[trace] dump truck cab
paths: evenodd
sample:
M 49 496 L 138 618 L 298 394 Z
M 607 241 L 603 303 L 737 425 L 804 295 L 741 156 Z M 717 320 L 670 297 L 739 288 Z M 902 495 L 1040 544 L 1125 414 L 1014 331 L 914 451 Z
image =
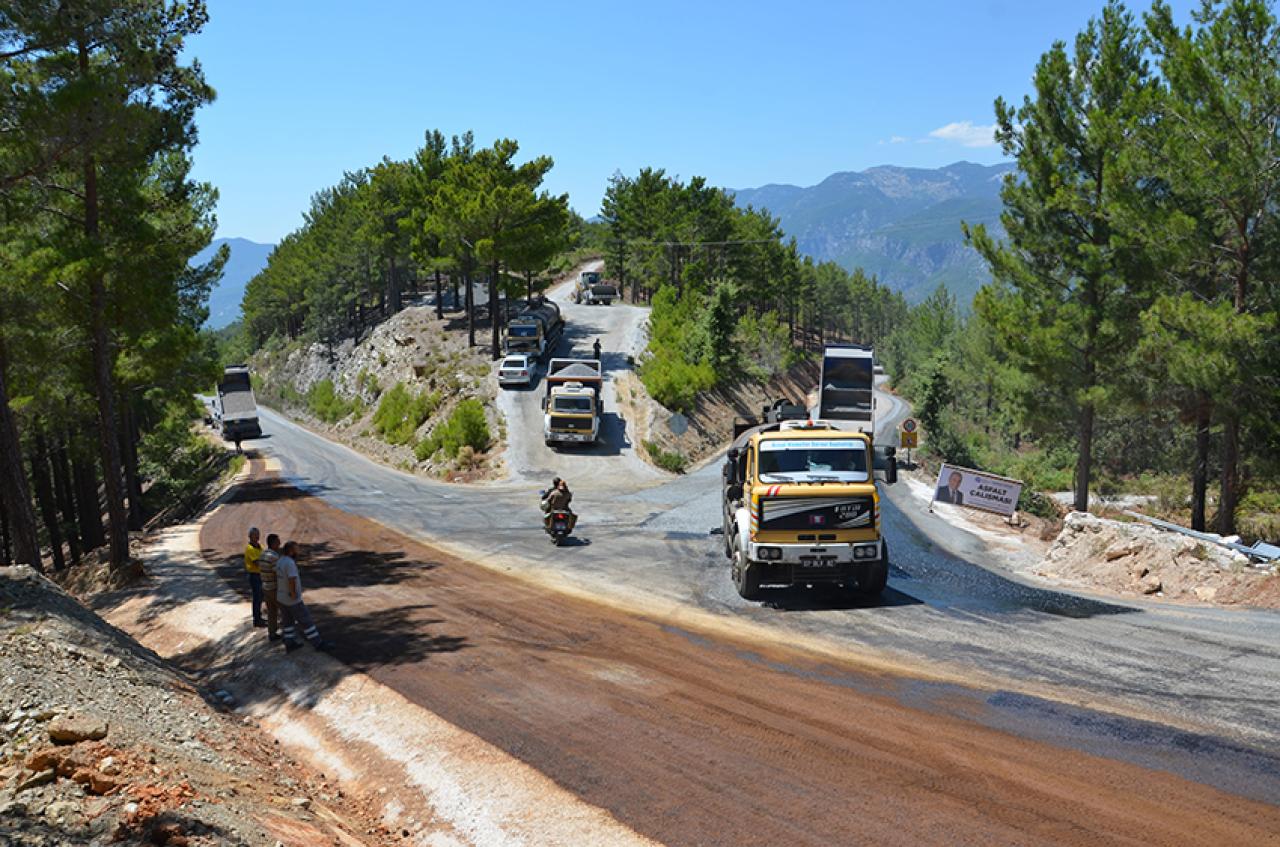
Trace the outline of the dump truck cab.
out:
M 889 557 L 882 533 L 876 473 L 887 483 L 896 482 L 896 463 L 892 448 L 876 448 L 867 433 L 839 430 L 832 422 L 789 419 L 783 414 L 754 426 L 740 429 L 723 467 L 723 528 L 726 554 L 731 561 L 735 586 L 745 599 L 757 599 L 762 586 L 836 585 L 863 595 L 878 596 L 886 585 Z

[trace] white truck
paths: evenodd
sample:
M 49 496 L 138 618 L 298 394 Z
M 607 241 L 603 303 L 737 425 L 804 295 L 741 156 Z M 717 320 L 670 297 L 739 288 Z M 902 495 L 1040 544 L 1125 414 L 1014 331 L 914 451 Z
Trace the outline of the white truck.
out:
M 261 437 L 261 430 L 248 365 L 241 364 L 225 367 L 223 379 L 219 382 L 214 402 L 214 416 L 225 440 L 237 442 Z
M 550 361 L 545 379 L 546 389 L 544 400 L 544 441 L 549 446 L 565 444 L 584 444 L 596 442 L 599 437 L 602 412 L 600 395 L 603 382 L 601 363 L 594 359 L 555 358 Z

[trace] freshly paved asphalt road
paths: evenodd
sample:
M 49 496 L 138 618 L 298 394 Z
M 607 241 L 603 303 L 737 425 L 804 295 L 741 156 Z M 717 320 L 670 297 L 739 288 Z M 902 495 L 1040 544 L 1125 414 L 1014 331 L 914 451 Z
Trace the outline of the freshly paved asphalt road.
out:
M 1280 613 L 1098 598 L 1033 585 L 998 571 L 980 540 L 922 511 L 898 492 L 881 509 L 894 564 L 882 603 L 855 606 L 813 591 L 780 592 L 763 603 L 747 603 L 735 595 L 720 548 L 719 463 L 682 477 L 664 477 L 641 466 L 625 442 L 593 452 L 541 455 L 539 414 L 519 425 L 510 481 L 472 486 L 437 483 L 386 468 L 263 409 L 264 440 L 245 444 L 279 459 L 286 479 L 337 508 L 369 518 L 477 562 L 675 620 L 686 613 L 753 637 L 818 644 L 843 656 L 866 658 L 887 667 L 961 683 L 972 681 L 990 692 L 984 719 L 995 726 L 1186 775 L 1264 801 L 1280 803 Z M 570 478 L 580 519 L 573 545 L 554 549 L 541 532 L 536 490 L 548 470 Z M 606 350 L 626 350 L 636 325 L 622 307 L 595 307 L 592 314 Z M 901 695 L 945 710 L 946 686 L 935 681 Z M 889 433 L 903 411 L 896 400 L 881 394 L 880 424 Z M 585 350 L 591 339 L 570 335 L 570 341 Z M 622 424 L 613 436 L 626 438 Z

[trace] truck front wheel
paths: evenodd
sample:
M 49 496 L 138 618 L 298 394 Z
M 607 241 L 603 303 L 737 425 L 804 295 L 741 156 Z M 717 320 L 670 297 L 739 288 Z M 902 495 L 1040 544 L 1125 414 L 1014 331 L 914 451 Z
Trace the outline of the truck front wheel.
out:
M 859 586 L 859 593 L 868 598 L 875 598 L 880 596 L 887 586 L 887 579 L 889 567 L 889 556 L 887 542 L 882 542 L 882 559 L 870 566 L 867 579 L 864 584 Z
M 733 545 L 732 568 L 732 574 L 736 590 L 742 598 L 751 601 L 758 600 L 760 593 L 760 577 L 759 566 L 749 561 L 739 543 L 735 541 Z

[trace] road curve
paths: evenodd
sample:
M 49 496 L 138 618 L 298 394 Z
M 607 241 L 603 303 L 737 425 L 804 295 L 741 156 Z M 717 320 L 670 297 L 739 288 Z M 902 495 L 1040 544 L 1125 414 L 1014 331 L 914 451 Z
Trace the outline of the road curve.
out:
M 279 528 L 310 543 L 302 566 L 308 601 L 343 662 L 525 762 L 642 835 L 670 845 L 991 844 L 1263 844 L 1280 830 L 1280 769 L 1276 758 L 1208 739 L 1031 698 L 884 673 L 788 646 L 784 628 L 772 642 L 694 631 L 682 626 L 679 614 L 639 616 L 460 560 L 325 502 L 332 493 L 313 485 L 317 497 L 265 475 L 255 461 L 255 477 L 206 523 L 200 538 L 207 558 L 236 589 L 243 581 L 235 556 L 247 524 Z M 814 611 L 800 617 L 893 614 L 904 607 L 891 604 L 878 609 Z M 369 499 L 391 500 L 395 492 L 380 492 Z

